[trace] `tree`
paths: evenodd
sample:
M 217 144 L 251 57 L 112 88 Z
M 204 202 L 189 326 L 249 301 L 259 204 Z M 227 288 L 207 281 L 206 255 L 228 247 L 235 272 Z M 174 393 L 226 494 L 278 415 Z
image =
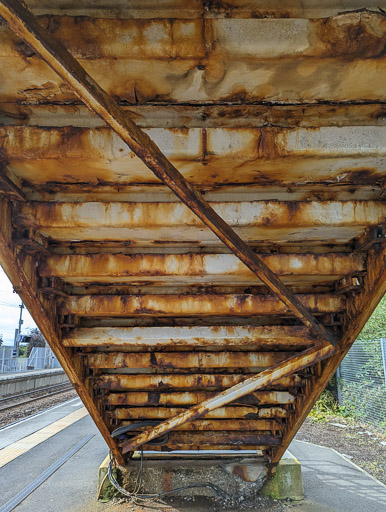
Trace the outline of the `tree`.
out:
M 4 335 L 0 334 L 0 347 L 2 345 L 3 341 L 3 336 Z
M 19 345 L 19 357 L 27 357 L 28 342 L 27 344 L 25 344 L 24 343 Z
M 28 336 L 30 337 L 30 341 L 28 343 L 27 353 L 27 357 L 29 357 L 33 347 L 44 347 L 46 346 L 46 342 L 44 337 L 38 328 L 31 328 L 29 331 Z
M 386 295 L 380 302 L 367 322 L 358 337 L 361 340 L 370 340 L 370 341 L 386 337 Z

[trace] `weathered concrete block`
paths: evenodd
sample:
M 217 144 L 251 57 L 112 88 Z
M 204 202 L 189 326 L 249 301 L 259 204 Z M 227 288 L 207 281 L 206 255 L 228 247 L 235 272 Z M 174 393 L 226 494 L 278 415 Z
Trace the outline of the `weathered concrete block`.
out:
M 97 494 L 97 499 L 101 501 L 106 502 L 110 501 L 114 497 L 121 495 L 118 493 L 110 482 L 107 475 L 110 457 L 111 456 L 107 455 L 99 467 L 98 471 Z M 114 470 L 114 476 L 119 479 L 117 474 L 117 470 Z
M 275 476 L 264 485 L 261 491 L 262 494 L 277 499 L 285 499 L 302 500 L 304 497 L 304 492 L 301 465 L 293 455 L 291 458 L 283 458 L 279 463 L 276 470 Z

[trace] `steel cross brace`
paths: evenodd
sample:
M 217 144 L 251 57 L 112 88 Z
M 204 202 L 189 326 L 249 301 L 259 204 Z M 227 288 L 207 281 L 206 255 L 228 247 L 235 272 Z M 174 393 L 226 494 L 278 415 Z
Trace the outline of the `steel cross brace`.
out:
M 272 271 L 215 211 L 202 196 L 182 175 L 171 163 L 152 140 L 126 115 L 110 95 L 99 86 L 65 48 L 52 38 L 51 34 L 40 25 L 36 17 L 18 0 L 0 0 L 0 15 L 12 30 L 34 49 L 64 81 L 68 83 L 82 101 L 106 122 L 112 129 L 147 166 L 150 170 L 174 192 L 250 270 L 266 284 L 297 317 L 317 334 L 319 341 L 317 346 L 291 358 L 217 395 L 166 421 L 147 432 L 142 433 L 123 445 L 123 453 L 131 451 L 154 438 L 198 417 L 235 399 L 329 356 L 336 352 L 336 341 L 334 335 L 314 318 L 309 310 L 295 297 Z M 320 345 L 323 339 L 328 341 L 330 345 Z
M 290 375 L 335 354 L 338 350 L 330 345 L 326 344 L 324 346 L 311 348 L 280 363 L 231 387 L 215 396 L 200 403 L 150 429 L 139 434 L 135 437 L 123 443 L 122 448 L 122 453 L 130 452 L 147 443 L 153 439 L 172 430 L 181 425 L 197 419 L 211 411 L 243 396 L 253 392 L 260 388 L 271 384 L 279 379 Z

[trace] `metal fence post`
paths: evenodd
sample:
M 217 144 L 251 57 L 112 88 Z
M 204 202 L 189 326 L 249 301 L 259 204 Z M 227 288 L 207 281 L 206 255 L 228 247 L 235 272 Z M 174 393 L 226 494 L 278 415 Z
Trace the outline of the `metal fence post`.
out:
M 341 406 L 343 405 L 342 401 L 341 388 L 341 369 L 340 365 L 339 365 L 336 371 L 336 385 L 338 402 L 339 406 Z
M 380 342 L 381 346 L 382 357 L 383 367 L 384 376 L 385 382 L 385 386 L 386 384 L 386 340 L 385 338 L 381 338 Z

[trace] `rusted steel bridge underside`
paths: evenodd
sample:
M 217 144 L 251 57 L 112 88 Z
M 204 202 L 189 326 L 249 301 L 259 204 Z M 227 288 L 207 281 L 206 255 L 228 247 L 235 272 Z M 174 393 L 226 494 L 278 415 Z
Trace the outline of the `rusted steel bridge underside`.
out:
M 281 2 L 174 0 L 153 2 L 29 0 L 26 7 L 15 0 L 0 1 L 0 262 L 66 371 L 119 463 L 140 447 L 153 450 L 252 450 L 263 455 L 271 472 L 385 291 L 384 206 L 386 121 L 385 56 L 386 18 L 379 1 L 365 9 L 355 0 L 318 5 L 310 0 Z M 130 425 L 130 435 L 112 438 L 112 430 Z

